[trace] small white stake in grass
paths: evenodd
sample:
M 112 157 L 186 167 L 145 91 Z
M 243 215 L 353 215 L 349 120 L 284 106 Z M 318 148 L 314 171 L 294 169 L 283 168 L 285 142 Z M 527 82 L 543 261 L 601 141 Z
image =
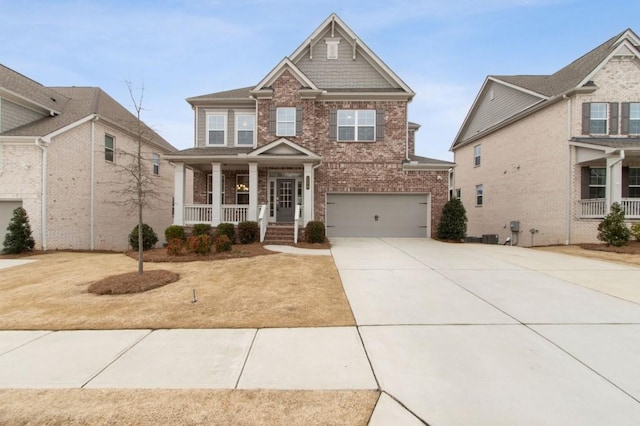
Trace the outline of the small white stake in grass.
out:
M 196 303 L 197 301 L 196 296 L 196 292 L 194 288 L 192 291 L 193 294 L 192 303 Z

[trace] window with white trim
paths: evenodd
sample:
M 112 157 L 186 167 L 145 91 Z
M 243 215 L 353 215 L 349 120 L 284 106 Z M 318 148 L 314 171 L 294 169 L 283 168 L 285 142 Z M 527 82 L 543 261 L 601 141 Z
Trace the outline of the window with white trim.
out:
M 606 168 L 600 168 L 592 167 L 589 171 L 589 199 L 606 198 Z
M 640 198 L 640 168 L 636 167 L 630 167 L 629 169 L 628 198 Z
M 483 186 L 481 183 L 480 185 L 476 185 L 476 206 L 482 206 L 483 204 Z
M 154 153 L 152 158 L 153 174 L 155 175 L 159 175 L 160 160 L 160 156 L 159 155 Z
M 474 148 L 474 166 L 476 167 L 480 166 L 481 162 L 481 145 L 476 145 Z
M 590 134 L 607 134 L 608 120 L 608 103 L 590 103 Z
M 635 135 L 640 134 L 640 103 L 629 103 L 629 133 Z
M 296 136 L 296 107 L 278 107 L 276 111 L 276 136 Z
M 114 162 L 115 142 L 115 137 L 105 134 L 104 140 L 105 146 L 105 161 L 112 162 Z
M 249 204 L 249 174 L 237 174 L 236 177 L 236 204 Z
M 244 145 L 251 146 L 254 144 L 255 124 L 255 114 L 251 114 L 238 113 L 236 116 L 236 145 Z
M 226 136 L 227 130 L 227 113 L 208 113 L 207 116 L 207 145 L 226 145 L 227 140 Z
M 207 204 L 212 205 L 213 203 L 212 177 L 212 174 L 208 174 L 207 177 Z M 225 176 L 221 174 L 221 198 L 220 200 L 221 204 L 224 204 L 225 194 Z
M 337 110 L 337 141 L 363 141 L 370 142 L 375 141 L 376 119 L 376 110 Z

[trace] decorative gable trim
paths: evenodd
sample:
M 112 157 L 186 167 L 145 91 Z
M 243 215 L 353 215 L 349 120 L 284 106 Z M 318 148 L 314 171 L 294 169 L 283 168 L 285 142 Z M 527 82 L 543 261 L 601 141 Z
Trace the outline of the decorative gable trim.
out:
M 270 156 L 274 155 L 281 156 L 302 156 L 310 158 L 318 161 L 321 157 L 309 150 L 285 138 L 280 138 L 247 154 L 247 157 L 251 157 Z
M 288 58 L 284 58 L 273 70 L 249 92 L 255 95 L 259 95 L 264 94 L 265 89 L 270 91 L 270 86 L 288 69 L 294 77 L 299 81 L 302 87 L 311 89 L 320 92 L 319 88 Z
M 576 87 L 581 87 L 592 81 L 596 73 L 598 73 L 614 56 L 632 56 L 640 60 L 640 52 L 636 46 L 640 43 L 635 35 L 628 29 L 619 40 L 622 40 L 619 45 L 584 78 Z M 629 39 L 635 40 L 633 44 Z

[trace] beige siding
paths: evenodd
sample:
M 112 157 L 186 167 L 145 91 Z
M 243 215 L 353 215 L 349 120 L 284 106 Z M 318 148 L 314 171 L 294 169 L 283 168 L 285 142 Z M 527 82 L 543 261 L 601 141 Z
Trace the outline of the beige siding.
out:
M 44 115 L 4 99 L 0 99 L 0 133 L 13 129 L 42 118 Z

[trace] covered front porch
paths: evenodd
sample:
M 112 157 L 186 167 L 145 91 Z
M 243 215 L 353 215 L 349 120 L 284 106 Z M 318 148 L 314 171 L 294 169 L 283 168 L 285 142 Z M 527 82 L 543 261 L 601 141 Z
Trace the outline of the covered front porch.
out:
M 174 155 L 166 157 L 176 165 L 174 189 L 174 224 L 184 226 L 205 223 L 214 227 L 221 223 L 238 224 L 245 221 L 259 222 L 262 239 L 269 223 L 287 223 L 297 227 L 305 226 L 314 216 L 314 173 L 321 160 L 319 156 L 285 139 L 280 139 L 258 149 L 234 152 L 227 148 L 186 150 L 188 155 Z M 187 170 L 193 171 L 193 185 L 187 185 Z
M 601 219 L 610 212 L 610 208 L 613 203 L 619 203 L 625 213 L 625 218 L 633 220 L 640 219 L 640 141 L 634 138 L 621 140 L 612 139 L 608 140 L 573 141 L 572 146 L 576 147 L 576 163 L 579 167 L 579 174 L 580 196 L 577 202 L 577 214 L 579 218 L 590 219 Z

